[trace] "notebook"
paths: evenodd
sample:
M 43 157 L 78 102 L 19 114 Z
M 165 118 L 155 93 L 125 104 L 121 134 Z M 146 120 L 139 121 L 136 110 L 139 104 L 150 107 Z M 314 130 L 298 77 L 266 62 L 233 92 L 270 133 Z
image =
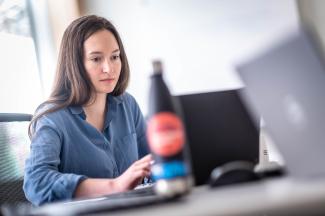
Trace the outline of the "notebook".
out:
M 290 175 L 299 178 L 325 176 L 325 159 L 324 155 L 325 149 L 325 101 L 324 97 L 325 89 L 325 76 L 324 63 L 318 51 L 316 42 L 307 30 L 300 28 L 288 36 L 272 48 L 268 50 L 261 55 L 237 67 L 237 69 L 246 87 L 243 94 L 254 113 L 258 113 L 262 115 L 272 139 L 274 141 L 284 158 L 287 170 Z

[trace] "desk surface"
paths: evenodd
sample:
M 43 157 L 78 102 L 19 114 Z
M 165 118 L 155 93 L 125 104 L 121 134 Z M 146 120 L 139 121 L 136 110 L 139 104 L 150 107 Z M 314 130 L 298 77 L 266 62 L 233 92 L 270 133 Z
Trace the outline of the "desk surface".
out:
M 258 182 L 241 184 L 221 187 L 211 189 L 207 186 L 195 187 L 191 193 L 177 200 L 159 204 L 154 204 L 147 206 L 106 212 L 95 215 L 114 215 L 147 216 L 194 215 L 257 215 L 261 216 L 280 215 L 325 215 L 325 178 L 316 180 L 295 180 L 288 178 L 280 178 L 278 179 L 271 179 Z M 39 209 L 34 210 L 34 214 L 41 213 L 52 215 L 60 214 L 61 215 L 71 215 L 81 211 L 81 209 L 96 209 L 100 204 L 105 207 L 108 203 L 93 200 L 87 205 L 81 203 L 77 203 L 50 204 Z
M 122 215 L 143 216 L 148 215 L 152 216 L 184 215 L 270 215 L 305 215 L 316 214 L 325 215 L 325 179 L 321 180 L 301 180 L 299 181 L 287 178 L 283 179 L 276 179 L 254 183 L 249 183 L 233 186 L 229 186 L 211 189 L 207 186 L 195 187 L 189 195 L 176 202 L 155 205 L 133 209 L 110 212 L 109 215 Z M 101 215 L 107 215 L 103 213 Z

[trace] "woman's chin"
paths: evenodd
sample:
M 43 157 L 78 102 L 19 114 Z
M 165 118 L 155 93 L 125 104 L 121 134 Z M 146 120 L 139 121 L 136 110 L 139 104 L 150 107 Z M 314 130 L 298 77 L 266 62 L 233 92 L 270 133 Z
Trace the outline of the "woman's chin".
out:
M 102 88 L 99 90 L 97 90 L 97 93 L 103 93 L 107 94 L 112 93 L 115 87 L 114 85 L 114 87 L 106 88 Z

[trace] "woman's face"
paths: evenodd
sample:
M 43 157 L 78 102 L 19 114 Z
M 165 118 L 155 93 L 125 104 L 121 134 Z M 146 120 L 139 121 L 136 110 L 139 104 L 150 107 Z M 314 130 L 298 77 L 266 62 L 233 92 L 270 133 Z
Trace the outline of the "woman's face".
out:
M 96 91 L 95 93 L 111 93 L 114 89 L 118 81 L 120 75 L 122 63 L 121 63 L 119 46 L 114 35 L 110 31 L 106 30 L 100 30 L 91 35 L 84 43 L 84 64 L 85 68 Z

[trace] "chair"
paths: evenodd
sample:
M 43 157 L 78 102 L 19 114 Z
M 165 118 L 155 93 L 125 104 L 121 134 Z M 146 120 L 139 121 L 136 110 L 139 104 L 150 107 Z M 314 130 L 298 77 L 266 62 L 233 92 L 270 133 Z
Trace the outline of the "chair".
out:
M 13 113 L 0 113 L 0 205 L 2 206 L 5 204 L 13 205 L 17 205 L 23 202 L 27 202 L 22 188 L 23 184 L 24 168 L 25 160 L 29 152 L 29 147 L 30 143 L 28 135 L 28 127 L 29 123 L 33 116 L 29 114 Z

